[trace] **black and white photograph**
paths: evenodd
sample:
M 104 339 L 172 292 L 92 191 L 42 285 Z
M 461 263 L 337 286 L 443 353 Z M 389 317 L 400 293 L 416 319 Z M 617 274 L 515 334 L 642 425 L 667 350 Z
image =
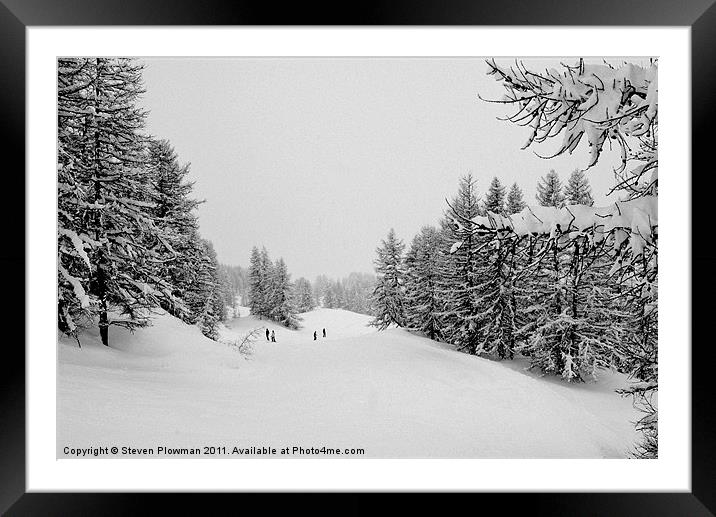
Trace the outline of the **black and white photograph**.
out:
M 57 459 L 291 458 L 658 459 L 658 56 L 481 56 L 469 57 L 223 57 L 78 56 L 57 58 Z

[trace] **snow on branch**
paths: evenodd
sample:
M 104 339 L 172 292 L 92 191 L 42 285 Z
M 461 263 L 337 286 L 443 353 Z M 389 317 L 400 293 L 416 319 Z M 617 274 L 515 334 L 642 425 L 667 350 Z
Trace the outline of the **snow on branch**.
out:
M 79 279 L 74 277 L 60 264 L 58 264 L 58 270 L 61 274 L 64 279 L 71 284 L 74 293 L 80 304 L 83 309 L 90 307 L 90 300 Z
M 528 206 L 519 213 L 507 216 L 489 212 L 484 216 L 476 216 L 471 220 L 477 231 L 491 231 L 508 230 L 519 236 L 536 235 L 548 235 L 552 237 L 559 235 L 571 235 L 575 236 L 587 233 L 592 233 L 596 242 L 608 234 L 615 233 L 615 245 L 619 245 L 628 238 L 634 255 L 639 256 L 646 244 L 654 244 L 652 235 L 656 233 L 658 227 L 657 196 L 646 196 L 629 201 L 619 201 L 603 207 L 596 207 L 584 205 L 569 205 L 561 208 L 538 206 Z
M 575 66 L 565 64 L 539 72 L 528 69 L 524 63 L 518 60 L 511 65 L 498 64 L 494 59 L 488 59 L 486 72 L 503 85 L 505 92 L 503 98 L 482 100 L 514 106 L 514 112 L 502 119 L 529 128 L 528 138 L 522 149 L 545 142 L 561 135 L 561 144 L 551 155 L 539 157 L 549 158 L 566 153 L 571 154 L 582 141 L 586 139 L 589 155 L 587 169 L 597 163 L 606 143 L 614 143 L 621 151 L 621 165 L 613 171 L 619 180 L 618 189 L 628 191 L 631 198 L 655 194 L 658 170 L 657 148 L 658 128 L 658 63 L 655 59 L 647 65 L 625 64 L 621 66 L 611 66 L 607 64 L 586 64 L 581 58 Z M 629 162 L 636 162 L 634 166 L 629 166 Z

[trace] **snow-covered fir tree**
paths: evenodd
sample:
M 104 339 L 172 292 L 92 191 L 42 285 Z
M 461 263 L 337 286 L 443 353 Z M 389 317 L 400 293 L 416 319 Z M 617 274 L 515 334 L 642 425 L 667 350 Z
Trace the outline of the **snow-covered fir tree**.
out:
M 265 247 L 260 250 L 256 247 L 253 247 L 250 258 L 248 273 L 249 292 L 249 307 L 252 315 L 262 318 L 268 318 L 287 327 L 295 329 L 299 327 L 294 288 L 286 265 L 282 257 L 273 264 Z
M 558 175 L 553 168 L 548 174 L 542 177 L 537 185 L 537 192 L 536 197 L 537 201 L 540 206 L 559 207 L 557 208 L 564 206 L 565 197 L 562 191 L 562 185 Z
M 521 240 L 506 232 L 498 232 L 486 238 L 486 243 L 480 250 L 477 277 L 479 281 L 474 290 L 477 306 L 481 308 L 475 320 L 481 329 L 476 353 L 493 355 L 501 359 L 514 357 L 518 318 L 517 300 L 525 297 L 524 289 L 520 289 L 517 267 L 517 248 Z
M 327 289 L 328 293 L 327 294 L 328 303 L 329 303 L 328 307 L 333 308 L 344 308 L 346 305 L 346 296 L 345 289 L 343 283 L 341 279 L 337 279 L 329 282 Z
M 472 218 L 483 214 L 473 177 L 469 174 L 460 179 L 458 193 L 448 205 L 448 209 L 441 224 L 444 244 L 441 250 L 440 277 L 440 291 L 444 309 L 441 315 L 444 325 L 443 336 L 445 340 L 456 345 L 459 350 L 472 354 L 477 353 L 480 343 L 479 313 L 481 309 L 478 304 L 475 289 L 481 281 L 478 277 L 479 249 L 483 242 L 476 232 L 476 226 Z
M 283 258 L 278 258 L 269 273 L 270 284 L 269 299 L 270 308 L 268 316 L 274 321 L 288 328 L 295 329 L 299 328 L 299 320 L 294 302 L 293 291 L 293 287 L 288 270 Z
M 570 175 L 564 192 L 567 205 L 580 205 L 593 206 L 594 202 L 591 193 L 591 188 L 588 179 L 583 171 L 579 169 L 575 169 Z
M 158 266 L 157 274 L 163 276 L 167 283 L 172 286 L 172 298 L 162 299 L 162 307 L 172 314 L 190 323 L 196 323 L 200 314 L 195 306 L 192 314 L 191 307 L 186 305 L 186 301 L 192 297 L 191 291 L 197 287 L 194 276 L 206 253 L 206 248 L 201 242 L 195 210 L 199 202 L 191 198 L 193 184 L 186 179 L 189 172 L 189 165 L 180 165 L 174 149 L 168 141 L 152 139 L 149 145 L 149 160 L 155 192 L 155 205 L 153 209 L 161 234 L 160 238 L 170 251 L 170 257 Z
M 404 244 L 396 235 L 394 229 L 390 229 L 386 239 L 382 241 L 381 246 L 376 250 L 378 255 L 375 261 L 375 266 L 377 277 L 375 288 L 373 292 L 373 301 L 376 314 L 371 324 L 382 330 L 393 324 L 400 326 L 405 326 L 404 295 L 404 262 L 403 258 Z
M 316 301 L 317 305 L 325 307 L 324 301 L 324 297 L 326 292 L 326 288 L 329 283 L 329 278 L 325 275 L 322 274 L 317 276 L 313 284 L 314 297 Z
M 260 318 L 268 316 L 268 280 L 264 262 L 262 259 L 262 254 L 258 247 L 253 246 L 251 253 L 248 272 L 249 288 L 248 294 L 249 298 L 250 313 Z
M 58 328 L 67 334 L 76 335 L 80 328 L 90 325 L 97 310 L 97 304 L 88 296 L 92 267 L 88 250 L 96 246 L 89 233 L 89 225 L 83 221 L 83 214 L 87 213 L 92 186 L 83 161 L 87 139 L 86 125 L 89 89 L 93 80 L 89 59 L 72 58 L 68 59 L 60 58 L 58 62 L 58 95 L 57 99 L 58 117 L 58 161 L 57 165 L 58 187 Z
M 335 283 L 333 280 L 329 280 L 327 284 L 324 287 L 322 299 L 323 303 L 323 307 L 328 308 L 338 308 L 338 300 L 336 294 Z
M 547 373 L 557 374 L 569 381 L 579 381 L 596 376 L 597 369 L 611 366 L 616 349 L 622 338 L 622 329 L 617 323 L 621 318 L 620 310 L 611 303 L 615 296 L 614 286 L 607 282 L 609 265 L 603 259 L 605 251 L 604 242 L 595 243 L 586 237 L 567 239 L 558 237 L 547 243 L 545 259 L 558 262 L 549 269 L 547 274 L 537 275 L 537 283 L 530 286 L 542 299 L 543 304 L 535 310 L 525 311 L 533 315 L 526 351 L 530 357 L 532 365 Z
M 507 198 L 506 206 L 505 210 L 508 215 L 518 213 L 522 211 L 526 206 L 526 205 L 523 199 L 523 194 L 517 183 L 513 183 L 508 193 Z
M 274 264 L 272 261 L 266 248 L 262 247 L 260 251 L 260 267 L 262 282 L 262 288 L 263 292 L 262 299 L 263 306 L 260 314 L 271 319 L 271 313 L 274 306 L 274 301 L 272 298 L 273 292 Z
M 642 458 L 658 458 L 658 412 L 656 403 L 658 387 L 658 271 L 657 248 L 646 246 L 637 260 L 631 260 L 627 257 L 622 257 L 628 265 L 615 272 L 620 288 L 618 302 L 624 313 L 623 322 L 625 332 L 618 349 L 623 362 L 622 368 L 629 372 L 633 383 L 619 393 L 632 396 L 636 407 L 645 415 L 635 424 L 643 436 L 642 441 L 636 447 L 635 456 Z
M 498 178 L 494 177 L 485 196 L 484 205 L 484 210 L 489 212 L 501 214 L 505 213 L 505 204 L 506 190 Z
M 58 64 L 58 167 L 60 183 L 59 199 L 60 209 L 58 274 L 59 278 L 61 327 L 70 330 L 77 324 L 71 313 L 80 309 L 85 318 L 97 316 L 102 342 L 109 346 L 109 326 L 116 325 L 133 328 L 148 324 L 151 309 L 172 296 L 171 287 L 157 271 L 171 251 L 162 239 L 157 218 L 151 210 L 156 199 L 152 181 L 147 138 L 144 134 L 145 114 L 136 104 L 142 91 L 141 66 L 132 60 L 120 58 L 62 59 Z M 84 263 L 81 269 L 77 257 Z
M 219 265 L 213 245 L 210 241 L 202 239 L 201 243 L 204 249 L 204 259 L 199 265 L 198 283 L 200 287 L 198 300 L 203 299 L 203 303 L 197 319 L 197 324 L 204 335 L 214 340 L 218 340 L 218 334 L 219 324 L 226 320 L 226 310 L 225 299 L 219 271 Z
M 443 309 L 440 293 L 440 250 L 442 243 L 442 237 L 437 229 L 431 226 L 425 226 L 414 238 L 406 255 L 405 298 L 406 327 L 422 332 L 431 339 L 437 339 L 441 336 L 442 323 L 440 315 Z
M 299 313 L 307 312 L 313 310 L 316 306 L 313 294 L 313 289 L 310 282 L 305 278 L 301 277 L 295 281 L 294 295 L 296 308 Z

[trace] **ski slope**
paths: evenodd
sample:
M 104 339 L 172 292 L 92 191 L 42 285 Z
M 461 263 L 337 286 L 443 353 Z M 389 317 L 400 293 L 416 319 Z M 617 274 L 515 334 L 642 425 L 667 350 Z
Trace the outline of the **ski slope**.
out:
M 364 448 L 364 457 L 401 458 L 625 458 L 637 437 L 632 423 L 638 416 L 629 399 L 618 396 L 613 390 L 627 383 L 624 375 L 607 372 L 597 382 L 573 385 L 525 371 L 526 362 L 498 362 L 466 355 L 398 328 L 379 331 L 367 325 L 370 317 L 336 309 L 319 309 L 303 314 L 303 328 L 295 332 L 245 314 L 227 323 L 221 338 L 232 342 L 255 328 L 275 330 L 277 343 L 267 342 L 263 333 L 254 344 L 254 354 L 246 358 L 225 344 L 208 340 L 195 328 L 165 314 L 156 318 L 153 326 L 131 334 L 121 329 L 111 328 L 112 349 L 101 346 L 97 332 L 81 335 L 82 348 L 73 340 L 59 337 L 57 448 L 61 458 L 64 446 L 83 447 L 122 444 L 134 447 L 200 447 L 206 445 L 233 447 L 299 447 Z M 325 326 L 328 338 L 320 337 Z

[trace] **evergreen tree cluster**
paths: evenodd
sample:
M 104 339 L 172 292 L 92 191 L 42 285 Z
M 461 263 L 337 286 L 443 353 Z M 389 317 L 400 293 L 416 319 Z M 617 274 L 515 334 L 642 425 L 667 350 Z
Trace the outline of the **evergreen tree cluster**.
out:
M 621 164 L 613 169 L 615 181 L 609 193 L 619 193 L 620 200 L 629 200 L 658 196 L 658 60 L 654 59 L 646 63 L 590 64 L 581 59 L 549 69 L 538 70 L 518 60 L 503 67 L 491 58 L 487 63 L 488 71 L 505 89 L 503 98 L 490 101 L 509 106 L 513 111 L 503 119 L 518 125 L 531 128 L 524 148 L 554 139 L 559 143 L 555 151 L 552 147 L 551 157 L 573 153 L 582 141 L 586 141 L 589 168 L 597 164 L 607 143 L 621 152 Z M 622 309 L 624 318 L 614 320 L 623 331 L 623 340 L 617 348 L 622 357 L 623 365 L 633 378 L 632 388 L 623 392 L 633 396 L 636 406 L 643 410 L 645 415 L 636 425 L 643 434 L 643 440 L 635 453 L 636 457 L 654 458 L 658 456 L 658 413 L 655 401 L 658 389 L 657 374 L 657 342 L 656 335 L 658 306 L 656 282 L 658 244 L 656 233 L 652 230 L 648 245 L 636 253 L 630 253 L 630 246 L 621 246 L 625 239 L 621 232 L 612 236 L 612 265 L 608 276 L 622 283 L 607 306 L 612 311 L 616 306 Z M 591 193 L 581 172 L 573 172 L 564 192 L 567 204 L 593 205 Z M 553 177 L 537 194 L 546 205 L 548 199 L 555 207 L 559 202 L 558 196 L 548 194 L 559 191 Z M 593 242 L 574 246 L 571 259 L 578 265 L 596 248 Z M 571 285 L 584 284 L 584 279 L 575 278 Z M 595 258 L 591 267 L 599 267 L 601 262 Z M 561 303 L 564 297 L 560 295 L 554 298 Z
M 630 349 L 642 350 L 646 347 L 627 346 L 630 340 L 652 339 L 655 334 L 655 311 L 650 312 L 648 304 L 625 302 L 624 285 L 634 282 L 634 300 L 643 295 L 644 285 L 633 278 L 627 281 L 613 273 L 616 240 L 587 235 L 553 234 L 518 236 L 509 229 L 485 228 L 474 221 L 477 216 L 495 217 L 508 215 L 524 205 L 520 188 L 513 184 L 508 193 L 497 178 L 493 179 L 483 198 L 478 192 L 475 179 L 469 174 L 460 180 L 457 194 L 449 200 L 439 228 L 425 226 L 413 239 L 408 250 L 392 229 L 377 251 L 376 266 L 377 280 L 373 295 L 375 310 L 374 325 L 381 329 L 394 325 L 420 332 L 430 338 L 451 343 L 466 353 L 510 360 L 517 355 L 527 356 L 533 367 L 546 374 L 555 374 L 569 381 L 581 381 L 595 376 L 599 369 L 614 367 L 630 373 L 633 369 L 628 363 L 643 363 L 631 357 Z M 537 201 L 544 206 L 558 207 L 575 200 L 593 204 L 587 179 L 579 172 L 572 173 L 566 195 L 556 173 L 551 171 L 539 181 Z M 649 379 L 646 372 L 639 377 Z
M 180 163 L 170 143 L 145 133 L 146 113 L 137 106 L 142 90 L 142 66 L 130 58 L 60 58 L 58 62 L 58 158 L 58 329 L 76 337 L 82 328 L 98 324 L 103 344 L 109 346 L 109 328 L 114 325 L 132 329 L 148 325 L 154 310 L 161 308 L 191 324 L 197 324 L 204 334 L 213 339 L 217 338 L 218 324 L 226 318 L 226 286 L 212 244 L 200 236 L 195 209 L 199 202 L 191 198 L 193 184 L 187 180 L 189 165 Z
M 260 318 L 266 318 L 292 329 L 298 329 L 300 325 L 297 306 L 302 300 L 296 298 L 296 290 L 289 273 L 286 264 L 282 258 L 272 262 L 265 247 L 261 249 L 254 247 L 251 253 L 248 271 L 248 305 L 252 314 Z M 301 285 L 308 281 L 301 279 Z M 310 292 L 310 283 L 308 287 Z

